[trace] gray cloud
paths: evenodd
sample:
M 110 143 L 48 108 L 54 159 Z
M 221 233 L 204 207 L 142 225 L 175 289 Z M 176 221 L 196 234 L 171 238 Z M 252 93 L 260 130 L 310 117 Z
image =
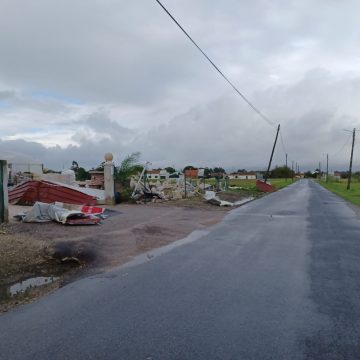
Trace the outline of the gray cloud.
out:
M 149 160 L 156 166 L 174 165 L 180 167 L 189 164 L 200 166 L 211 166 L 220 165 L 230 168 L 244 168 L 260 169 L 266 166 L 276 131 L 262 120 L 234 95 L 229 95 L 195 107 L 165 123 L 151 126 L 147 131 L 130 130 L 109 117 L 106 111 L 99 111 L 89 114 L 79 122 L 82 126 L 77 134 L 79 146 L 57 147 L 44 148 L 38 144 L 21 141 L 8 142 L 4 141 L 0 143 L 0 154 L 12 152 L 14 158 L 22 154 L 41 160 L 48 167 L 59 168 L 70 165 L 72 160 L 76 160 L 84 166 L 91 167 L 100 163 L 105 152 L 112 151 L 119 162 L 126 154 L 135 151 L 141 151 L 143 160 Z M 278 86 L 256 94 L 255 98 L 271 119 L 282 124 L 282 133 L 285 145 L 285 150 L 279 141 L 273 163 L 281 166 L 285 160 L 285 151 L 289 153 L 289 164 L 292 160 L 301 164 L 304 169 L 315 169 L 320 161 L 324 162 L 326 153 L 330 154 L 331 168 L 346 169 L 349 155 L 349 144 L 339 152 L 349 135 L 343 129 L 351 129 L 359 124 L 356 116 L 359 105 L 356 101 L 349 101 L 349 93 L 359 85 L 360 78 L 340 80 L 326 72 L 314 70 L 293 86 Z M 311 96 L 310 91 L 314 93 L 322 92 L 329 95 L 318 101 Z M 90 128 L 99 137 L 86 137 Z M 355 155 L 355 167 L 360 169 L 360 158 Z
M 0 101 L 1 135 L 0 157 L 44 162 L 47 167 L 60 168 L 76 160 L 88 167 L 98 165 L 104 152 L 112 151 L 118 159 L 130 152 L 140 150 L 144 159 L 159 165 L 216 165 L 259 168 L 265 166 L 275 133 L 251 111 L 201 56 L 154 1 L 139 0 L 134 2 L 110 0 L 104 3 L 94 0 L 84 2 L 65 0 L 60 2 L 11 0 L 3 3 L 0 14 Z M 360 57 L 358 17 L 360 3 L 354 0 L 338 1 L 258 1 L 246 2 L 231 0 L 223 2 L 207 0 L 165 0 L 166 5 L 238 87 L 266 114 L 276 123 L 281 122 L 286 149 L 291 159 L 311 168 L 328 153 L 336 153 L 348 136 L 341 129 L 356 127 L 360 106 L 358 96 L 360 88 Z M 345 168 L 348 156 L 345 149 L 333 159 L 335 166 Z M 284 163 L 284 152 L 280 145 L 275 155 L 274 163 Z

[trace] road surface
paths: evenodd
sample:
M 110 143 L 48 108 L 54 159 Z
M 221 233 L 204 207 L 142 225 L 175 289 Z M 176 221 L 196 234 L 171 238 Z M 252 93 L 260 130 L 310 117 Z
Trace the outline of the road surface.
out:
M 224 220 L 196 240 L 188 239 L 185 244 L 149 254 L 122 268 L 75 282 L 36 302 L 16 309 L 0 318 L 0 359 L 122 359 L 126 360 L 249 359 L 259 360 L 332 359 L 360 359 L 360 220 L 345 202 L 313 182 L 302 180 L 280 191 L 248 204 L 229 213 Z

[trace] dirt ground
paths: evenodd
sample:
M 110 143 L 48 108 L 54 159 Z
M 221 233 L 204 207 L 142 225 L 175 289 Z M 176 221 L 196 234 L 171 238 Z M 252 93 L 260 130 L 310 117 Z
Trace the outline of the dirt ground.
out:
M 92 272 L 99 272 L 125 263 L 131 260 L 134 256 L 165 245 L 185 237 L 193 231 L 203 229 L 219 222 L 229 209 L 208 204 L 198 199 L 188 199 L 161 203 L 151 203 L 139 205 L 125 204 L 108 207 L 111 211 L 110 216 L 99 225 L 85 226 L 67 226 L 53 222 L 47 223 L 24 223 L 16 221 L 11 217 L 29 207 L 10 206 L 10 223 L 0 228 L 0 311 L 6 311 L 15 305 L 30 301 L 44 293 L 51 291 L 77 276 Z M 9 296 L 9 287 L 13 284 L 36 276 L 58 276 L 58 280 L 50 285 L 43 287 L 41 291 L 35 288 L 14 296 Z

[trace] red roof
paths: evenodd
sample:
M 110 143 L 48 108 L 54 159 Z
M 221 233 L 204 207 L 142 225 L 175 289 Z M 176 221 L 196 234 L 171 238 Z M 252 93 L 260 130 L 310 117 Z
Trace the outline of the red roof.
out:
M 149 174 L 160 174 L 160 170 L 147 170 L 146 173 Z
M 33 204 L 37 201 L 47 203 L 60 202 L 72 204 L 87 205 L 96 205 L 97 202 L 95 197 L 85 194 L 82 192 L 63 186 L 45 181 L 27 181 L 9 190 L 9 204 Z
M 197 169 L 186 169 L 185 172 L 185 176 L 189 178 L 197 178 L 198 176 L 198 174 L 199 170 Z

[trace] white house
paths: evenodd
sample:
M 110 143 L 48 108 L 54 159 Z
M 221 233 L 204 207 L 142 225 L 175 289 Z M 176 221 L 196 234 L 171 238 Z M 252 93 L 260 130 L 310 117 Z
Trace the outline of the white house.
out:
M 249 180 L 256 180 L 256 173 L 248 172 L 246 173 L 232 173 L 228 175 L 229 179 Z
M 147 178 L 150 180 L 159 180 L 160 178 L 160 170 L 147 170 L 146 173 Z
M 146 175 L 149 180 L 165 180 L 169 179 L 170 174 L 164 169 L 158 169 L 156 170 L 148 170 L 146 171 Z
M 163 169 L 161 170 L 160 171 L 160 179 L 162 180 L 166 180 L 168 179 L 170 175 L 167 170 Z

